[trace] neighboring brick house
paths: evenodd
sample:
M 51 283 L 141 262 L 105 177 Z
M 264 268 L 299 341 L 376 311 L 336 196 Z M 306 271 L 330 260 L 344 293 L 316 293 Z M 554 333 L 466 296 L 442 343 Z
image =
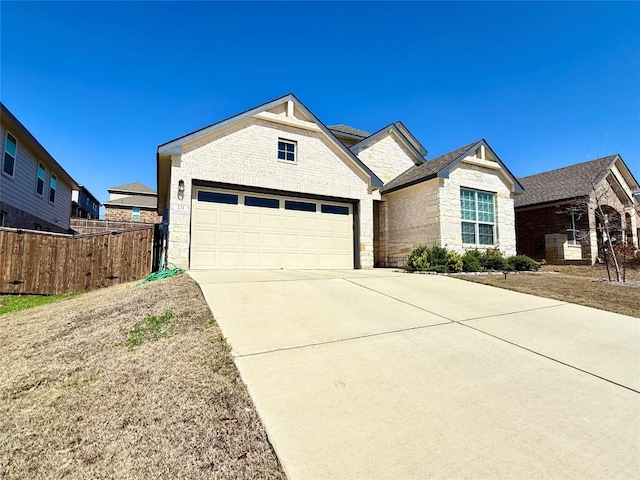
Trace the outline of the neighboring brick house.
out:
M 401 122 L 393 123 L 372 134 L 344 125 L 326 126 L 293 95 L 290 94 L 161 145 L 157 148 L 158 212 L 164 212 L 168 225 L 168 261 L 185 268 L 370 268 L 376 265 L 403 264 L 412 249 L 418 244 L 441 245 L 456 249 L 498 247 L 508 254 L 515 253 L 513 198 L 523 190 L 518 182 L 483 139 L 434 160 L 425 160 L 426 150 Z
M 104 202 L 105 210 L 105 220 L 109 221 L 128 222 L 155 223 L 162 223 L 162 218 L 157 212 L 157 192 L 139 182 L 133 182 L 126 184 L 108 188 L 109 196 L 109 200 Z
M 77 183 L 38 141 L 26 127 L 9 111 L 5 105 L 0 103 L 0 151 L 2 155 L 0 162 L 0 226 L 65 233 L 69 232 L 72 204 L 72 190 L 79 188 Z
M 638 183 L 619 154 L 530 176 L 519 179 L 525 189 L 525 193 L 517 198 L 515 203 L 517 247 L 518 252 L 539 260 L 543 259 L 550 263 L 596 263 L 600 254 L 598 246 L 602 244 L 603 232 L 600 219 L 596 213 L 596 198 L 601 205 L 609 223 L 613 242 L 628 242 L 638 247 L 638 211 L 640 207 L 636 193 L 639 189 Z

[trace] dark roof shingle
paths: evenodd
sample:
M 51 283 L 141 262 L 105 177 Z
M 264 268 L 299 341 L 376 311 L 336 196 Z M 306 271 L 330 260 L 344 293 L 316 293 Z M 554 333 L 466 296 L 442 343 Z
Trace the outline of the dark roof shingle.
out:
M 598 183 L 605 174 L 611 167 L 618 155 L 614 155 L 545 172 L 518 179 L 524 188 L 524 194 L 517 196 L 515 200 L 515 207 L 521 207 L 580 197 L 589 195 L 592 189 L 592 181 Z
M 139 182 L 133 182 L 121 185 L 107 188 L 108 191 L 115 191 L 135 193 L 152 194 L 156 194 L 156 191 Z
M 482 140 L 478 140 L 465 146 L 430 160 L 425 161 L 423 164 L 411 167 L 400 175 L 389 182 L 381 189 L 381 193 L 388 193 L 435 177 L 442 170 L 459 158 Z
M 134 195 L 104 202 L 104 206 L 121 206 L 128 207 L 155 208 L 157 207 L 157 197 L 152 196 Z
M 326 127 L 335 133 L 336 132 L 345 133 L 351 135 L 357 136 L 363 138 L 370 137 L 371 133 L 343 124 L 339 124 L 337 125 L 333 125 Z

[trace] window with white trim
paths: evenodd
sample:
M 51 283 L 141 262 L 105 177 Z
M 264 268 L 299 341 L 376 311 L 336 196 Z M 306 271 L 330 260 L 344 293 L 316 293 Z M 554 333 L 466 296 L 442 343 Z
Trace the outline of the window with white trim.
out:
M 55 199 L 57 186 L 57 178 L 55 174 L 51 173 L 50 179 L 49 200 L 51 203 L 55 203 Z
M 284 161 L 296 163 L 296 142 L 291 140 L 279 139 L 278 142 L 278 159 Z
M 569 210 L 567 213 L 567 229 L 566 227 L 568 241 L 569 245 L 578 245 L 578 230 L 576 226 L 576 212 L 573 210 Z
M 46 168 L 44 164 L 40 163 L 39 162 L 37 173 L 36 189 L 36 193 L 40 196 L 42 196 L 44 191 L 45 180 L 46 172 Z
M 16 159 L 17 155 L 17 139 L 8 132 L 6 134 L 4 147 L 3 164 L 2 169 L 3 173 L 11 177 L 14 177 Z
M 462 242 L 469 245 L 492 246 L 495 244 L 495 195 L 491 193 L 463 188 L 461 188 L 460 193 Z
M 132 220 L 135 221 L 140 221 L 140 208 L 138 207 L 133 207 L 132 210 Z

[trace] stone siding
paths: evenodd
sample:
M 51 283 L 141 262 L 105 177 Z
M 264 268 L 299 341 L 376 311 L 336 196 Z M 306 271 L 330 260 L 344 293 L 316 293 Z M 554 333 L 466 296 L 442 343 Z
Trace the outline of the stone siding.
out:
M 510 186 L 499 171 L 461 162 L 446 179 L 437 178 L 384 195 L 381 203 L 377 208 L 378 217 L 375 221 L 379 228 L 376 237 L 376 245 L 380 251 L 376 253 L 377 265 L 382 266 L 403 266 L 408 256 L 417 245 L 442 246 L 462 253 L 468 248 L 487 248 L 479 246 L 463 245 L 461 232 L 460 187 L 496 193 L 496 227 L 497 237 L 496 246 L 506 255 L 516 255 L 516 247 L 514 201 Z
M 516 255 L 515 213 L 514 208 L 514 195 L 509 184 L 499 171 L 461 162 L 450 174 L 449 178 L 444 180 L 444 184 L 440 190 L 440 216 L 441 232 L 440 245 L 445 246 L 462 253 L 468 248 L 477 247 L 462 245 L 460 198 L 460 188 L 466 188 L 494 193 L 496 198 L 495 208 L 496 234 L 496 245 L 505 256 Z M 477 245 L 479 249 L 488 248 Z
M 368 177 L 355 166 L 335 144 L 317 129 L 305 129 L 252 117 L 184 145 L 182 156 L 172 159 L 169 204 L 170 212 L 168 261 L 188 269 L 189 261 L 191 206 L 194 180 L 207 181 L 293 192 L 354 199 L 359 201 L 360 265 L 363 269 L 373 267 L 373 197 L 368 188 Z M 297 142 L 296 163 L 277 160 L 277 145 L 279 137 Z M 184 190 L 182 198 L 178 198 L 178 180 L 184 180 Z
M 117 207 L 105 206 L 105 220 L 109 221 L 124 222 L 135 222 L 132 218 L 132 207 Z M 162 223 L 162 217 L 153 209 L 148 209 L 140 208 L 140 223 Z
M 406 170 L 414 165 L 413 156 L 407 148 L 396 138 L 394 134 L 387 134 L 370 146 L 358 153 L 358 158 L 364 163 L 385 183 L 393 179 Z

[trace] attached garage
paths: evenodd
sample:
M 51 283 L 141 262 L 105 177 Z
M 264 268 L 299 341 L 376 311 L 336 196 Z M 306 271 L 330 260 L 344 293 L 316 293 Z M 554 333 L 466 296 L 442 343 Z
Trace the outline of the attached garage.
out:
M 192 204 L 190 265 L 192 269 L 303 269 L 354 269 L 354 203 L 306 197 L 298 197 L 280 194 L 209 188 L 195 186 L 192 190 Z

